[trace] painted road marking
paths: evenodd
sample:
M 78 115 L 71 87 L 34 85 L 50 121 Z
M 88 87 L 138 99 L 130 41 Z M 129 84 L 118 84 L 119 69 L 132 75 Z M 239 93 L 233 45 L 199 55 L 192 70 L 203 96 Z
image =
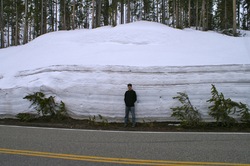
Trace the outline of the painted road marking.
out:
M 57 153 L 45 152 L 36 151 L 24 150 L 8 149 L 4 148 L 0 148 L 0 153 L 4 154 L 19 155 L 29 156 L 36 157 L 52 158 L 57 159 L 62 159 L 80 161 L 97 162 L 106 163 L 123 164 L 144 165 L 165 166 L 180 166 L 180 165 L 184 166 L 188 166 L 192 165 L 196 166 L 200 165 L 215 166 L 250 166 L 250 164 L 229 163 L 211 162 L 191 162 L 179 161 L 159 160 L 153 160 L 139 159 L 119 158 L 102 157 L 96 156 L 86 156 L 82 155 L 66 154 Z
M 144 134 L 171 134 L 190 135 L 196 134 L 197 135 L 250 135 L 250 132 L 171 132 L 165 131 L 167 132 L 149 131 L 121 131 L 103 130 L 97 130 L 83 129 L 79 129 L 61 128 L 57 128 L 43 127 L 39 127 L 23 126 L 5 125 L 0 125 L 0 127 L 13 128 L 22 128 L 31 129 L 48 130 L 53 130 L 70 131 L 88 132 L 95 132 L 112 133 L 127 133 Z

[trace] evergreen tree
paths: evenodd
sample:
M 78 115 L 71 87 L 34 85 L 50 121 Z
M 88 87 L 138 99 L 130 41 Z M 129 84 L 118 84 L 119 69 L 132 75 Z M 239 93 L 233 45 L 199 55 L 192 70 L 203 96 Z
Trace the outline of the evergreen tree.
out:
M 28 0 L 25 0 L 25 4 L 24 2 L 25 6 L 25 10 L 24 19 L 24 33 L 23 40 L 23 44 L 26 44 L 28 41 Z
M 242 5 L 243 8 L 241 9 L 243 10 L 242 15 L 242 28 L 245 30 L 250 30 L 250 0 L 243 0 Z
M 109 25 L 109 8 L 110 10 L 109 0 L 104 0 L 103 12 L 104 24 L 105 26 Z
M 131 4 L 130 0 L 127 0 L 127 21 L 125 22 L 130 23 L 131 17 Z
M 33 0 L 34 5 L 33 10 L 33 15 L 34 23 L 33 27 L 34 27 L 33 33 L 33 37 L 35 38 L 41 35 L 42 34 L 41 29 L 41 21 L 42 23 L 41 17 L 42 19 L 41 14 L 41 7 L 42 5 L 40 1 Z
M 119 23 L 124 24 L 125 23 L 124 20 L 124 0 L 121 0 L 121 22 Z
M 117 1 L 116 0 L 112 0 L 112 9 L 111 7 L 112 13 L 112 26 L 116 26 L 117 24 Z
M 233 35 L 236 36 L 236 0 L 233 0 Z
M 0 24 L 1 38 L 0 43 L 1 43 L 0 47 L 3 48 L 4 48 L 4 15 L 3 8 L 4 10 L 3 4 L 3 0 L 0 0 Z
M 132 22 L 139 20 L 145 20 L 159 22 L 176 28 L 195 27 L 200 30 L 212 30 L 221 31 L 227 34 L 234 35 L 236 34 L 236 29 L 241 28 L 246 30 L 250 30 L 250 0 L 234 0 L 230 1 L 226 0 L 132 0 L 49 0 L 0 0 L 0 48 L 6 47 L 14 45 L 24 44 L 43 34 L 53 31 L 62 30 L 68 30 L 78 28 L 89 28 L 91 27 L 90 23 L 92 22 L 92 28 L 107 25 L 117 26 L 118 20 L 118 16 L 120 16 L 120 24 Z
M 59 23 L 59 30 L 69 30 L 70 28 L 70 18 L 71 14 L 70 5 L 70 0 L 59 0 L 59 8 L 60 12 L 59 16 L 60 14 Z
M 79 10 L 79 15 L 81 15 L 81 17 L 78 17 L 79 19 L 80 22 L 82 19 L 83 23 L 83 27 L 86 28 L 90 28 L 90 21 L 89 16 L 91 13 L 91 8 L 92 0 L 83 0 L 82 6 L 82 10 L 83 12 L 82 14 Z
M 100 0 L 96 0 L 96 27 L 100 27 L 101 23 L 101 13 L 102 1 Z
M 143 20 L 151 20 L 150 16 L 151 4 L 149 0 L 143 0 Z
M 48 12 L 47 10 L 48 15 L 48 19 L 47 22 L 48 20 L 47 26 L 48 24 L 47 32 L 50 32 L 55 31 L 56 27 L 56 21 L 57 23 L 56 16 L 57 15 L 56 11 L 57 7 L 56 9 L 57 2 L 53 0 L 49 0 L 48 3 Z
M 217 3 L 217 10 L 215 16 L 216 14 L 217 20 L 216 25 L 219 31 L 220 30 L 229 30 L 227 29 L 232 28 L 233 24 L 233 12 L 232 12 L 233 10 L 232 3 L 228 3 L 230 2 L 226 0 L 218 0 Z

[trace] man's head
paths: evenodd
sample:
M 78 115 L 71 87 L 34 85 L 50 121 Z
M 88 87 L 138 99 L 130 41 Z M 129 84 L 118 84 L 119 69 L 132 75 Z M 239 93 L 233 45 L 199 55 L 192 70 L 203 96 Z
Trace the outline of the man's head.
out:
M 129 90 L 132 90 L 132 84 L 130 82 L 127 86 Z

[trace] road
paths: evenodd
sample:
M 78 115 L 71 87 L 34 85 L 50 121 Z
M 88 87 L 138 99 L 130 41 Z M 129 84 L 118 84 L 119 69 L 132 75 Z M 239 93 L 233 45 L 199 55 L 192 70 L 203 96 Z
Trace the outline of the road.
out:
M 199 133 L 177 132 L 128 132 L 78 130 L 64 129 L 42 128 L 7 126 L 0 126 L 0 166 L 37 166 L 54 165 L 67 166 L 71 165 L 75 166 L 86 165 L 130 165 L 208 165 L 244 165 L 250 166 L 250 133 Z

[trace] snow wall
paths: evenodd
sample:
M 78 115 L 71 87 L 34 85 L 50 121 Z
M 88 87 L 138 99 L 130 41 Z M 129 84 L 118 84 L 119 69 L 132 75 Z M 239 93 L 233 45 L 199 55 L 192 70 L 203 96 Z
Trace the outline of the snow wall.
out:
M 218 91 L 223 93 L 226 98 L 230 98 L 235 101 L 244 103 L 250 106 L 250 65 L 225 65 L 203 66 L 161 67 L 142 67 L 120 66 L 82 66 L 72 65 L 70 66 L 53 66 L 27 71 L 21 71 L 14 78 L 16 86 L 10 88 L 0 89 L 0 114 L 1 118 L 12 117 L 21 112 L 32 112 L 35 110 L 29 107 L 31 103 L 27 100 L 23 99 L 25 95 L 40 91 L 49 96 L 55 96 L 57 101 L 63 101 L 69 111 L 69 113 L 73 118 L 86 119 L 95 115 L 101 115 L 110 121 L 123 122 L 125 105 L 124 104 L 124 94 L 127 89 L 127 83 L 133 83 L 133 89 L 137 92 L 138 100 L 136 104 L 136 114 L 138 121 L 171 121 L 176 119 L 171 118 L 172 111 L 170 108 L 180 105 L 179 101 L 172 98 L 177 95 L 177 92 L 185 92 L 189 97 L 192 104 L 199 110 L 204 120 L 213 120 L 208 114 L 208 109 L 209 103 L 205 102 L 211 98 L 211 84 L 215 85 Z M 0 80 L 4 78 L 3 75 Z

